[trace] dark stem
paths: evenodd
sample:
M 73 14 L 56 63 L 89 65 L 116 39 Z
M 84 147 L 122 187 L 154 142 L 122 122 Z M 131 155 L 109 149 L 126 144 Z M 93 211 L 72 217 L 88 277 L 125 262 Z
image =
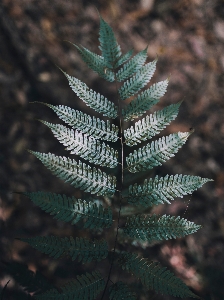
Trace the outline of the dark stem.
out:
M 121 163 L 119 163 L 120 167 L 120 178 L 121 176 L 120 184 L 118 188 L 119 192 L 119 209 L 117 222 L 117 226 L 114 245 L 112 256 L 112 259 L 109 271 L 108 276 L 103 293 L 101 299 L 102 300 L 103 300 L 109 281 L 111 281 L 110 278 L 114 262 L 115 257 L 115 253 L 117 245 L 118 234 L 119 230 L 119 226 L 121 213 L 122 203 L 122 193 L 124 177 L 124 154 L 123 147 L 124 149 L 123 134 L 123 124 L 121 106 L 120 100 L 121 101 L 118 91 L 118 86 L 117 82 L 116 75 L 115 76 L 115 80 L 116 88 L 118 103 L 119 124 L 119 137 L 121 144 Z M 113 70 L 115 75 L 115 70 L 113 68 Z

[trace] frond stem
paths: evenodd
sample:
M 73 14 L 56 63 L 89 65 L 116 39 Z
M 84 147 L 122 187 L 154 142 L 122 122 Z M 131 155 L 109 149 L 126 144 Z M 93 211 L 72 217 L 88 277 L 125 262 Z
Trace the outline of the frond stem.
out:
M 119 137 L 121 144 L 121 163 L 118 164 L 121 165 L 121 172 L 120 170 L 121 179 L 119 189 L 119 208 L 117 221 L 117 225 L 115 238 L 113 251 L 112 255 L 112 259 L 109 271 L 108 276 L 103 293 L 101 299 L 102 300 L 103 300 L 109 281 L 111 281 L 110 278 L 114 262 L 115 257 L 115 253 L 117 245 L 118 234 L 120 226 L 119 227 L 121 213 L 122 203 L 122 193 L 124 178 L 124 151 L 123 132 L 123 121 L 122 116 L 121 101 L 120 96 L 118 92 L 118 82 L 116 76 L 115 68 L 113 68 L 113 71 L 115 75 L 115 80 L 117 96 L 118 105 L 119 123 L 119 133 L 120 137 Z

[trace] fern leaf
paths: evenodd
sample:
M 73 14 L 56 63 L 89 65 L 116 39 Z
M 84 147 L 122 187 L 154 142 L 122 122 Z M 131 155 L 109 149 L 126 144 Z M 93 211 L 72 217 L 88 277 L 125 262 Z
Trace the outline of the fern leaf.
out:
M 159 100 L 165 93 L 167 89 L 168 84 L 168 80 L 166 80 L 154 84 L 148 89 L 147 89 L 138 95 L 135 99 L 130 102 L 126 108 L 122 110 L 122 114 L 124 118 L 125 121 L 134 120 L 132 119 L 137 118 L 142 115 L 154 105 L 159 102 Z
M 142 206 L 146 208 L 151 206 L 160 204 L 169 203 L 170 205 L 170 200 L 174 200 L 175 197 L 183 197 L 184 195 L 191 194 L 200 187 L 207 182 L 211 181 L 211 179 L 203 178 L 198 176 L 182 175 L 178 175 L 172 176 L 167 175 L 164 177 L 160 177 L 156 176 L 154 179 L 150 178 L 149 180 L 145 180 L 143 185 L 137 185 L 137 183 L 133 185 L 129 186 L 128 203 Z
M 84 223 L 84 228 L 96 229 L 99 228 L 107 228 L 111 227 L 113 221 L 112 218 L 112 212 L 110 207 L 106 208 L 99 204 L 92 202 L 88 202 L 84 200 L 78 199 L 74 197 L 66 197 L 68 196 L 53 193 L 43 192 L 25 192 L 24 195 L 30 198 L 32 202 L 46 212 L 54 216 L 54 218 L 65 222 L 70 222 L 72 226 L 82 220 Z
M 69 125 L 76 129 L 78 129 L 84 133 L 85 133 L 98 139 L 109 141 L 116 142 L 118 138 L 118 127 L 108 121 L 106 122 L 100 119 L 81 112 L 77 110 L 72 109 L 69 107 L 62 105 L 55 106 L 53 105 L 42 103 L 49 107 L 57 114 L 59 118 Z
M 78 259 L 79 262 L 86 263 L 93 261 L 99 261 L 107 257 L 108 253 L 108 245 L 106 240 L 97 241 L 97 240 L 92 241 L 85 238 L 78 238 L 77 236 L 75 240 L 73 237 L 67 238 L 60 238 L 55 236 L 45 237 L 38 236 L 33 238 L 20 238 L 20 240 L 27 243 L 42 253 L 44 253 L 56 259 L 65 256 L 69 256 L 73 260 Z
M 50 290 L 45 293 L 35 296 L 35 300 L 50 300 L 48 299 L 57 300 L 69 300 L 73 299 L 78 300 L 92 300 L 96 299 L 99 293 L 104 289 L 105 285 L 105 284 L 104 280 L 99 272 L 95 271 L 91 273 L 87 273 L 80 276 L 77 276 L 76 280 L 71 281 L 61 288 L 62 292 L 60 294 L 55 288 L 54 290 Z
M 127 284 L 124 283 L 120 281 L 118 282 L 117 282 L 111 286 L 110 285 L 109 292 L 109 299 L 112 300 L 136 300 L 137 298 L 135 293 L 131 292 Z
M 120 47 L 117 42 L 112 29 L 100 16 L 100 25 L 99 38 L 100 44 L 99 48 L 102 52 L 102 55 L 106 62 L 108 68 L 113 68 L 121 56 L 121 51 Z
M 124 64 L 122 68 L 117 72 L 116 77 L 118 81 L 123 81 L 128 78 L 130 77 L 140 69 L 141 69 L 145 62 L 147 58 L 147 48 L 140 52 L 136 55 L 130 60 L 125 64 Z
M 80 188 L 80 189 L 93 194 L 102 195 L 106 195 L 111 196 L 115 193 L 116 177 L 107 174 L 103 172 L 99 169 L 93 168 L 79 161 L 78 163 L 74 160 L 69 158 L 57 156 L 53 154 L 49 153 L 47 154 L 38 152 L 30 151 L 29 152 L 36 156 L 52 173 L 64 181 L 69 183 L 76 188 Z
M 201 226 L 182 218 L 173 216 L 168 216 L 164 215 L 160 217 L 161 216 L 155 214 L 151 216 L 145 215 L 140 215 L 128 217 L 124 229 L 124 233 L 130 236 L 130 237 L 139 239 L 145 241 L 149 242 L 155 240 L 166 240 L 174 238 L 182 237 L 186 235 L 192 234 L 201 228 Z
M 124 82 L 124 84 L 120 87 L 118 91 L 120 96 L 122 100 L 124 100 L 135 94 L 147 84 L 150 80 L 154 73 L 156 69 L 156 64 L 157 60 L 153 60 L 155 61 L 148 63 L 145 65 L 139 70 L 138 70 L 136 74 L 128 80 Z
M 177 103 L 164 108 L 163 110 L 157 111 L 153 114 L 151 114 L 142 119 L 135 123 L 134 127 L 132 126 L 124 131 L 125 141 L 125 143 L 129 146 L 133 146 L 154 136 L 164 129 L 171 121 L 175 119 L 178 113 L 179 109 L 179 107 L 181 103 Z
M 174 156 L 174 155 L 185 142 L 191 133 L 189 132 L 177 132 L 179 133 L 170 134 L 169 136 L 163 137 L 135 151 L 129 155 L 126 159 L 129 171 L 133 173 L 140 171 L 144 171 L 152 168 L 156 166 L 162 165 L 162 163 Z
M 153 289 L 157 292 L 182 298 L 191 297 L 201 299 L 193 293 L 189 289 L 179 278 L 175 277 L 173 273 L 172 273 L 164 267 L 160 266 L 157 262 L 148 261 L 147 259 L 139 257 L 137 254 L 133 254 L 126 252 L 121 252 L 118 262 L 124 270 L 126 270 L 141 280 L 142 284 L 148 289 Z
M 98 73 L 99 76 L 110 82 L 113 82 L 115 79 L 114 72 L 109 69 L 103 57 L 98 55 L 95 53 L 94 53 L 82 46 L 78 46 L 74 44 L 73 44 L 77 49 L 81 55 L 81 56 L 83 60 L 88 66 L 90 68 L 94 71 Z
M 54 124 L 39 120 L 44 124 L 49 127 L 54 135 L 59 141 L 61 143 L 65 146 L 67 146 L 66 150 L 71 150 L 70 154 L 76 154 L 92 163 L 99 165 L 108 167 L 112 168 L 116 167 L 118 163 L 117 159 L 118 155 L 118 152 L 104 143 L 102 143 L 94 138 L 75 130 L 70 129 L 65 126 L 58 124 Z
M 34 299 L 39 300 L 47 300 L 51 299 L 53 300 L 55 299 L 60 300 L 64 300 L 68 299 L 69 300 L 69 298 L 65 296 L 63 299 L 63 297 L 56 288 L 52 288 L 54 289 L 47 290 L 47 291 L 37 295 L 34 295 Z
M 91 89 L 84 83 L 78 79 L 74 77 L 69 75 L 63 71 L 62 71 L 68 80 L 69 84 L 71 88 L 81 100 L 83 100 L 86 104 L 88 106 L 93 109 L 97 112 L 102 113 L 103 115 L 113 119 L 117 117 L 117 113 L 118 109 L 117 108 L 114 104 L 101 94 L 97 93 Z
M 128 60 L 130 59 L 133 54 L 133 49 L 130 50 L 126 53 L 120 57 L 115 65 L 115 69 L 116 68 L 120 66 Z

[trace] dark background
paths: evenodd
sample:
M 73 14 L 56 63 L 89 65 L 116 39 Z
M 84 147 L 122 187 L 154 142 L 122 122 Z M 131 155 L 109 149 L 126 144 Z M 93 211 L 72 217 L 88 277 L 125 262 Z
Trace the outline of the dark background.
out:
M 155 171 L 154 173 L 195 175 L 215 179 L 189 197 L 175 200 L 172 205 L 157 207 L 156 213 L 178 214 L 203 226 L 198 233 L 188 236 L 183 240 L 170 241 L 156 246 L 153 258 L 161 261 L 186 282 L 198 295 L 211 300 L 224 299 L 224 203 L 223 199 L 224 191 L 223 147 L 224 141 L 224 106 L 223 102 L 224 94 L 224 1 L 219 0 L 157 1 L 149 0 L 133 1 L 129 0 L 88 1 L 56 0 L 52 1 L 2 0 L 0 4 L 0 186 L 0 223 L 1 229 L 0 254 L 3 262 L 15 261 L 27 264 L 28 268 L 33 271 L 40 270 L 53 284 L 64 283 L 64 279 L 72 277 L 74 268 L 69 261 L 57 262 L 13 238 L 40 235 L 56 234 L 60 236 L 74 234 L 76 230 L 61 222 L 56 221 L 31 203 L 29 199 L 11 192 L 18 192 L 43 190 L 70 195 L 74 194 L 74 190 L 55 177 L 34 157 L 28 153 L 26 149 L 65 155 L 63 147 L 53 137 L 49 129 L 34 119 L 41 118 L 55 124 L 58 120 L 54 113 L 45 106 L 28 103 L 34 101 L 66 105 L 92 113 L 75 95 L 69 88 L 67 81 L 56 65 L 84 82 L 113 101 L 116 97 L 114 87 L 105 82 L 85 66 L 75 48 L 64 40 L 85 46 L 95 52 L 98 52 L 98 41 L 99 19 L 95 6 L 104 19 L 112 26 L 123 52 L 133 48 L 135 53 L 143 49 L 148 45 L 149 60 L 154 60 L 158 56 L 157 70 L 151 83 L 170 78 L 168 91 L 155 109 L 183 100 L 178 118 L 163 133 L 167 134 L 177 131 L 186 131 L 193 127 L 195 131 L 177 155 Z M 0 286 L 2 287 L 11 279 L 5 294 L 6 299 L 18 299 L 20 294 L 24 296 L 22 290 L 0 265 Z M 153 299 L 175 299 L 157 295 Z M 146 256 L 150 250 L 144 249 Z

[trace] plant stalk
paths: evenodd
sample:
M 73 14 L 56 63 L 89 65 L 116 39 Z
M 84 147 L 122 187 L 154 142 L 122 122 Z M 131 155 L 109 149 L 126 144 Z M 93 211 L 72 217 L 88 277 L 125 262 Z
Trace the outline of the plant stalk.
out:
M 116 251 L 118 235 L 119 227 L 121 213 L 122 203 L 122 194 L 124 178 L 124 151 L 123 132 L 123 122 L 121 106 L 121 100 L 118 91 L 118 82 L 116 78 L 115 68 L 113 70 L 115 77 L 116 91 L 117 93 L 119 122 L 119 135 L 121 146 L 121 162 L 119 162 L 120 172 L 120 179 L 121 177 L 120 184 L 118 189 L 119 197 L 119 209 L 117 221 L 117 225 L 115 238 L 113 251 L 111 264 L 110 267 L 107 280 L 105 286 L 101 299 L 102 300 L 103 300 L 110 278 L 112 271 L 113 266 L 115 257 L 115 251 Z M 119 174 L 118 177 L 119 179 Z

